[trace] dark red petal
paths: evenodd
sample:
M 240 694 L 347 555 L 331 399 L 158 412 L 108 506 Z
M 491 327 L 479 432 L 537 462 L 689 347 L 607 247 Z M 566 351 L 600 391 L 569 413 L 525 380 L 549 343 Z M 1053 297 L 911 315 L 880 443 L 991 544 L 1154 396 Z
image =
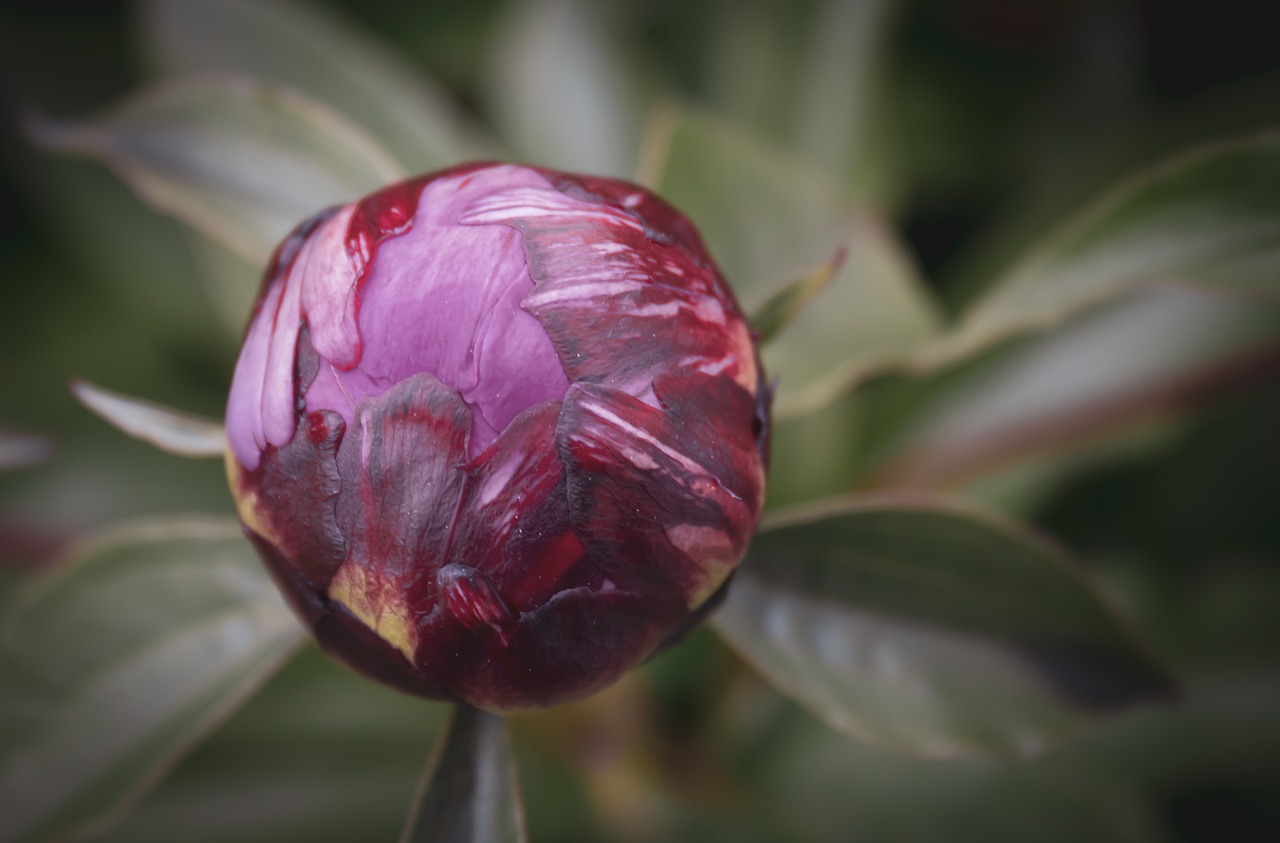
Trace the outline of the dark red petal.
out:
M 483 570 L 517 612 L 526 612 L 538 607 L 558 590 L 588 583 L 565 577 L 582 560 L 583 550 L 569 523 L 566 484 L 554 437 L 560 406 L 555 402 L 533 407 L 516 417 L 496 442 L 468 467 L 465 487 L 461 496 L 448 562 Z
M 758 513 L 762 509 L 764 487 L 763 466 L 757 443 L 758 402 L 755 397 L 728 377 L 675 372 L 662 375 L 654 382 L 655 397 L 667 411 L 667 420 L 683 451 L 746 503 L 751 512 Z
M 420 655 L 420 667 L 456 695 L 479 707 L 501 710 L 546 706 L 578 699 L 608 685 L 650 653 L 686 611 L 680 603 L 615 589 L 603 591 L 585 587 L 560 592 L 536 610 L 522 615 L 504 643 L 497 634 L 478 635 L 459 624 L 440 625 Z
M 329 596 L 344 603 L 354 613 L 408 655 L 417 644 L 411 638 L 415 620 L 407 596 L 426 580 L 434 584 L 435 572 L 442 566 L 463 482 L 467 440 L 471 424 L 470 412 L 456 392 L 425 373 L 409 378 L 379 396 L 358 404 L 352 431 L 338 453 L 344 488 L 338 503 L 338 521 L 349 544 L 348 557 L 329 588 Z
M 571 380 L 604 383 L 634 394 L 643 394 L 660 372 L 675 368 L 728 374 L 749 390 L 755 390 L 757 369 L 752 342 L 733 299 L 703 256 L 650 239 L 635 216 L 608 205 L 590 204 L 550 189 L 513 188 L 474 202 L 460 219 L 466 224 L 507 224 L 520 230 L 528 267 L 536 288 L 521 303 L 544 325 Z
M 606 204 L 628 213 L 641 222 L 648 237 L 658 243 L 679 245 L 701 264 L 710 267 L 711 262 L 704 244 L 690 220 L 660 197 L 634 183 L 614 179 L 575 174 L 559 173 L 547 170 L 540 170 L 560 192 L 575 198 Z
M 318 643 L 327 654 L 373 680 L 392 686 L 410 694 L 436 700 L 456 700 L 448 691 L 414 667 L 398 649 L 380 637 L 364 623 L 341 605 L 333 602 L 302 579 L 292 561 L 283 556 L 275 547 L 247 528 L 246 533 L 256 546 L 269 573 L 290 605 L 312 632 Z
M 462 626 L 473 632 L 478 632 L 483 627 L 488 627 L 497 635 L 505 647 L 509 642 L 509 632 L 518 619 L 490 579 L 483 573 L 466 565 L 450 564 L 440 569 L 437 575 L 437 599 Z
M 560 423 L 561 457 L 567 471 L 571 518 L 590 555 L 619 578 L 618 586 L 625 589 L 648 578 L 645 592 L 661 594 L 677 590 L 688 602 L 700 603 L 740 559 L 753 528 L 758 509 L 758 487 L 755 482 L 739 493 L 698 459 L 711 453 L 702 436 L 692 437 L 689 432 L 706 416 L 685 420 L 612 389 L 576 383 L 567 393 Z M 757 458 L 754 469 L 763 474 Z
M 341 486 L 336 457 L 344 432 L 343 420 L 333 412 L 299 414 L 297 431 L 288 444 L 281 448 L 269 447 L 263 452 L 258 468 L 251 472 L 239 471 L 238 494 L 245 522 L 294 562 L 300 576 L 315 589 L 323 591 L 344 560 L 345 541 L 337 523 L 335 505 Z

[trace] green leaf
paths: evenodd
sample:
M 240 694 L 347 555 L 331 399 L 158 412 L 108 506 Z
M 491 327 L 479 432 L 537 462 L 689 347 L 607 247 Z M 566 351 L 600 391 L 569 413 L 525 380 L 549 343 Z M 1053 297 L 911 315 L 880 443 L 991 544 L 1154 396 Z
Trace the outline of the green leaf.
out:
M 285 89 L 245 79 L 225 77 L 180 80 L 125 101 L 101 118 L 83 122 L 36 121 L 31 130 L 38 141 L 51 148 L 101 158 L 146 201 L 218 240 L 254 264 L 263 265 L 278 242 L 300 221 L 335 203 L 353 200 L 404 175 L 401 166 L 372 138 L 320 104 Z
M 788 279 L 801 276 L 823 261 L 830 259 L 844 239 L 848 211 L 826 181 L 783 152 L 764 145 L 734 125 L 688 107 L 669 105 L 654 113 L 647 128 L 643 180 L 692 219 L 749 312 Z
M 1067 470 L 1080 468 L 1080 453 L 1105 448 L 1104 456 L 1129 436 L 1183 415 L 1264 372 L 1267 360 L 1275 360 L 1280 337 L 1280 302 L 1272 306 L 1191 288 L 1159 287 L 1144 290 L 1080 316 L 1053 330 L 1021 338 L 969 361 L 919 377 L 899 376 L 868 384 L 860 393 L 884 410 L 864 442 L 867 474 L 859 482 L 871 487 L 972 489 L 979 482 L 1005 506 L 1026 507 Z M 907 400 L 898 409 L 892 392 Z
M 711 5 L 710 38 L 703 49 L 705 92 L 715 112 L 730 119 L 757 138 L 779 145 L 820 173 L 838 194 L 868 201 L 893 197 L 901 191 L 901 146 L 892 141 L 895 111 L 884 107 L 888 101 L 885 69 L 896 0 L 822 0 L 802 7 L 778 2 L 715 3 Z
M 929 843 L 1165 843 L 1183 839 L 1181 819 L 1197 805 L 1214 806 L 1209 840 L 1217 829 L 1272 829 L 1269 811 L 1249 811 L 1249 804 L 1273 806 L 1274 761 L 1280 748 L 1275 711 L 1280 710 L 1280 685 L 1274 674 L 1245 676 L 1217 668 L 1203 677 L 1189 676 L 1180 704 L 1138 710 L 1042 757 L 1017 763 L 978 758 L 941 763 L 888 753 L 852 741 L 836 739 L 820 724 L 791 723 L 785 744 L 764 769 L 759 789 L 768 794 L 774 828 L 816 830 L 804 839 L 839 840 L 848 828 L 858 829 L 857 841 Z
M 223 245 L 196 231 L 185 231 L 188 248 L 199 282 L 233 342 L 240 343 L 263 280 L 263 268 L 248 261 Z
M 939 330 L 940 316 L 930 293 L 926 290 L 901 242 L 885 222 L 868 212 L 852 219 L 843 244 L 849 258 L 825 290 L 800 312 L 775 341 L 762 351 L 767 371 L 779 378 L 780 386 L 773 412 L 778 419 L 795 418 L 827 405 L 863 372 L 924 344 Z
M 872 212 L 849 209 L 829 190 L 830 186 L 795 160 L 759 144 L 730 125 L 688 110 L 669 110 L 656 117 L 648 137 L 650 179 L 662 195 L 686 213 L 698 227 L 748 312 L 755 312 L 785 287 L 784 279 L 800 277 L 844 248 L 848 256 L 839 274 L 765 351 L 766 367 L 781 378 L 775 414 L 786 416 L 804 412 L 826 401 L 846 385 L 854 371 L 886 355 L 904 353 L 936 333 L 938 318 L 934 302 L 918 279 L 909 257 L 890 228 Z
M 899 500 L 839 499 L 778 515 L 756 539 L 714 624 L 727 641 L 772 681 L 837 730 L 887 748 L 930 757 L 1032 755 L 1096 722 L 1103 715 L 1136 703 L 1168 696 L 1171 686 L 1111 610 L 1059 551 L 1022 529 L 989 515 L 925 496 Z
M 493 157 L 492 149 L 462 119 L 446 92 L 384 45 L 323 11 L 319 4 L 275 0 L 266 4 L 252 0 L 145 0 L 141 18 L 146 48 L 162 71 L 174 75 L 219 72 L 243 74 L 292 88 L 332 107 L 385 145 L 412 172 L 426 172 L 472 158 Z
M 889 122 L 882 102 L 888 97 L 883 89 L 884 61 L 895 0 L 825 0 L 816 13 L 803 60 L 803 70 L 795 97 L 797 110 L 795 142 L 799 155 L 815 169 L 824 173 L 851 195 L 861 197 L 892 192 L 896 148 L 884 141 L 884 128 Z
M 518 0 L 509 4 L 504 19 L 499 22 L 489 57 L 488 98 L 495 121 L 521 157 L 538 164 L 569 170 L 626 178 L 633 173 L 640 127 L 640 92 L 620 58 L 622 51 L 612 41 L 601 17 L 603 6 L 576 0 Z
M 153 445 L 162 450 L 179 456 L 220 458 L 226 453 L 227 445 L 223 424 L 218 420 L 205 418 L 105 389 L 83 380 L 76 380 L 71 383 L 71 391 L 80 402 L 97 415 L 128 435 Z
M 463 705 L 458 705 L 428 764 L 401 840 L 405 843 L 517 843 L 526 839 L 515 767 L 510 752 L 507 722 L 505 718 Z
M 789 143 L 795 115 L 797 84 L 803 68 L 804 32 L 794 8 L 790 4 L 761 2 L 709 3 L 711 19 L 708 28 L 715 34 L 706 43 L 701 55 L 704 94 L 709 108 L 757 138 L 779 144 Z
M 187 758 L 123 820 L 100 838 L 113 843 L 226 843 L 271 843 L 300 840 L 316 843 L 396 840 L 402 826 L 404 806 L 409 803 L 423 766 L 421 757 L 443 727 L 450 706 L 405 695 L 370 681 L 325 656 L 317 647 L 309 645 Z
M 1087 307 L 1152 284 L 1178 283 L 1231 292 L 1280 295 L 1280 133 L 1273 132 L 1207 146 L 1171 159 L 1121 184 L 1037 247 L 969 309 L 956 332 L 944 344 L 951 358 L 1014 333 L 1056 323 Z
M 89 542 L 60 568 L 13 594 L 0 623 L 0 744 L 5 747 L 0 765 L 0 841 L 53 839 L 105 823 L 153 785 L 178 758 L 229 715 L 292 654 L 303 635 L 234 522 L 229 520 L 190 517 L 134 524 Z
M 815 270 L 783 287 L 757 308 L 750 317 L 751 327 L 761 345 L 766 345 L 782 332 L 811 301 L 825 290 L 838 272 L 846 257 L 846 253 L 842 249 L 832 259 Z

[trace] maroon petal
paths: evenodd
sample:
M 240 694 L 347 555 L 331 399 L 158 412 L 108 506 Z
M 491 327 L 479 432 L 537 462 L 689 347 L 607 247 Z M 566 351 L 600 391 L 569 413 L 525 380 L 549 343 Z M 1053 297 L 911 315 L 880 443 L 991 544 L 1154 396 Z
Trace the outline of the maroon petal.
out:
M 549 403 L 531 408 L 516 418 L 500 438 L 468 468 L 465 487 L 462 493 L 448 562 L 482 570 L 498 587 L 506 599 L 519 613 L 534 610 L 559 589 L 585 584 L 565 577 L 583 557 L 583 548 L 570 526 L 565 478 L 555 441 L 559 404 Z
M 577 199 L 606 204 L 630 214 L 640 221 L 648 238 L 661 244 L 674 244 L 685 250 L 702 266 L 713 267 L 709 258 L 697 260 L 706 256 L 706 248 L 690 220 L 660 197 L 633 183 L 607 178 L 542 171 L 559 191 Z M 733 297 L 721 279 L 722 295 L 727 298 Z
M 311 631 L 320 647 L 330 656 L 369 678 L 421 697 L 439 700 L 456 700 L 449 692 L 410 663 L 401 651 L 381 637 L 341 604 L 334 602 L 302 580 L 293 560 L 285 556 L 274 546 L 251 531 L 247 531 L 264 562 L 265 566 L 286 599 Z
M 764 469 L 759 440 L 765 432 L 757 422 L 759 411 L 757 399 L 732 380 L 722 376 L 708 376 L 696 373 L 668 373 L 659 377 L 654 384 L 657 399 L 666 412 L 666 419 L 685 453 L 745 503 L 752 512 L 758 514 L 763 507 Z
M 679 592 L 690 607 L 698 605 L 720 584 L 744 551 L 758 512 L 759 482 L 735 490 L 714 473 L 717 456 L 706 446 L 705 437 L 689 436 L 702 417 L 683 420 L 620 392 L 599 386 L 576 384 L 567 393 L 560 423 L 561 455 L 568 477 L 571 519 L 590 554 L 614 573 L 621 589 L 644 583 L 646 593 Z M 699 461 L 711 455 L 712 466 Z M 763 473 L 757 458 L 753 470 Z
M 610 684 L 654 650 L 666 632 L 676 626 L 687 610 L 679 603 L 619 589 L 600 590 L 584 587 L 560 592 L 536 610 L 522 615 L 505 642 L 497 635 L 479 635 L 457 623 L 434 630 L 430 648 L 421 655 L 420 667 L 455 695 L 476 706 L 501 711 L 550 705 L 581 698 Z
M 638 218 L 611 206 L 584 202 L 553 189 L 518 187 L 492 194 L 471 204 L 460 219 L 466 224 L 507 224 L 519 230 L 534 289 L 522 303 L 543 324 L 571 381 L 602 383 L 635 395 L 645 395 L 656 376 L 671 368 L 715 374 L 725 373 L 750 390 L 756 389 L 757 373 L 754 351 L 747 327 L 708 262 L 682 248 L 651 240 Z
M 442 567 L 463 481 L 471 413 L 456 392 L 423 372 L 405 380 L 378 397 L 364 400 L 357 408 L 355 425 L 340 449 L 338 462 L 344 485 L 337 512 L 339 524 L 350 545 L 347 558 L 329 586 L 328 594 L 411 658 L 417 643 L 413 609 L 407 598 Z

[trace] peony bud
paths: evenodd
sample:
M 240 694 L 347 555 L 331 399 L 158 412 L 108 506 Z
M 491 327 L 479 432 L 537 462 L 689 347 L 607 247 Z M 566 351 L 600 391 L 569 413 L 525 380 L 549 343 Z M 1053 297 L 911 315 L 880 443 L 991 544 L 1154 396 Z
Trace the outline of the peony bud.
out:
M 763 503 L 768 394 L 752 339 L 738 306 L 689 221 L 651 193 L 627 183 L 509 165 L 469 165 L 404 182 L 304 222 L 277 248 L 237 361 L 227 409 L 228 469 L 241 520 L 282 590 L 326 651 L 367 675 L 412 693 L 500 710 L 553 704 L 589 694 L 610 683 L 711 609 L 752 534 Z

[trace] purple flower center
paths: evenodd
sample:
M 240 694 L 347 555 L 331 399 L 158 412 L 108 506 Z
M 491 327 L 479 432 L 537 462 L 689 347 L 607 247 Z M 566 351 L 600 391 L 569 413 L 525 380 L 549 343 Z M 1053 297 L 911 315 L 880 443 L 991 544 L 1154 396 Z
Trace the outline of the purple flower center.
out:
M 312 233 L 283 278 L 274 281 L 248 333 L 233 383 L 227 413 L 229 442 L 238 460 L 248 469 L 256 467 L 262 447 L 287 444 L 294 432 L 293 353 L 304 321 L 322 364 L 304 399 L 308 410 L 328 409 L 341 414 L 350 429 L 358 403 L 422 371 L 459 392 L 473 414 L 468 452 L 472 458 L 492 444 L 515 416 L 533 405 L 563 397 L 570 381 L 543 326 L 521 306 L 534 287 L 518 230 L 503 224 L 462 224 L 458 220 L 472 203 L 496 193 L 520 187 L 550 188 L 545 177 L 524 168 L 501 166 L 430 181 L 422 191 L 409 228 L 376 244 L 362 284 L 346 249 L 353 214 L 349 207 L 330 218 Z

